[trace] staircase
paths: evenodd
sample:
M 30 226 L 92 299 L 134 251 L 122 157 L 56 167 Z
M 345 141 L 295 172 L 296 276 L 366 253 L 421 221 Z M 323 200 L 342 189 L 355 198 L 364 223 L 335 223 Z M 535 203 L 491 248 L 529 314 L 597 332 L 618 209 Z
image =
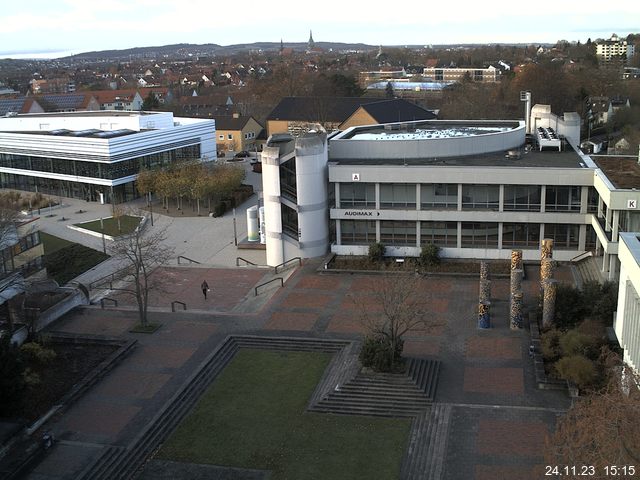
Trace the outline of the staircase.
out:
M 431 409 L 416 416 L 412 423 L 409 444 L 402 468 L 401 479 L 406 480 L 439 480 L 443 478 L 446 446 L 452 409 L 451 404 L 435 404 Z
M 413 417 L 426 411 L 433 401 L 439 370 L 439 361 L 412 359 L 407 374 L 398 374 L 380 373 L 360 371 L 355 376 L 342 384 L 338 384 L 323 398 L 311 405 L 307 410 L 318 412 L 351 415 L 365 415 L 389 417 Z
M 590 256 L 578 261 L 579 262 L 572 263 L 572 268 L 576 282 L 580 287 L 587 282 L 594 281 L 600 283 L 604 281 L 603 275 L 602 275 L 600 270 L 602 259 L 601 257 L 594 257 Z

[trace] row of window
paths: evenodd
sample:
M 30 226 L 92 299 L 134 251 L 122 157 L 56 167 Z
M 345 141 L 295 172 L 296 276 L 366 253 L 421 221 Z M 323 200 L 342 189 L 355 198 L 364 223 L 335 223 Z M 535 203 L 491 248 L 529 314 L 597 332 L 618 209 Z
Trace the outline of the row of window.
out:
M 252 139 L 256 137 L 256 136 L 255 132 L 246 132 L 248 133 L 244 133 L 244 139 Z M 227 133 L 227 140 L 233 140 L 233 134 L 229 133 L 228 135 Z M 224 140 L 224 134 L 219 134 L 219 140 L 222 141 Z
M 19 240 L 15 245 L 6 248 L 0 251 L 0 273 L 9 273 L 15 270 L 14 258 L 18 255 L 40 244 L 40 239 L 39 232 L 36 231 L 21 238 Z
M 141 168 L 157 168 L 165 166 L 177 161 L 190 160 L 200 158 L 200 144 L 189 146 L 123 161 L 110 163 L 104 163 L 53 158 L 18 155 L 0 153 L 0 166 L 9 168 L 62 174 L 85 177 L 107 179 L 116 179 L 137 174 Z
M 461 248 L 498 248 L 499 224 L 495 222 L 460 222 Z M 502 223 L 502 248 L 538 249 L 540 242 L 540 224 L 518 223 Z M 458 222 L 439 222 L 421 221 L 420 226 L 420 241 L 422 245 L 432 243 L 441 247 L 458 247 Z M 416 221 L 380 221 L 380 243 L 396 246 L 417 246 Z M 376 242 L 376 221 L 352 220 L 340 220 L 341 238 L 341 245 L 366 245 Z M 554 248 L 578 250 L 579 225 L 555 224 L 544 224 L 544 237 L 554 239 Z M 591 228 L 589 232 L 586 248 L 595 247 L 595 237 Z
M 542 203 L 542 187 L 537 185 L 504 185 L 503 211 L 541 211 Z M 420 184 L 420 209 L 446 209 L 457 210 L 459 201 L 459 193 L 458 184 Z M 462 210 L 498 210 L 500 201 L 500 185 L 491 185 L 462 184 L 461 200 Z M 416 193 L 416 184 L 387 184 L 381 183 L 379 187 L 380 195 L 379 204 L 381 209 L 415 209 L 417 204 Z M 579 212 L 581 205 L 581 186 L 547 186 L 545 190 L 545 212 L 564 211 Z M 375 183 L 340 183 L 339 208 L 376 208 L 376 200 Z M 597 211 L 597 192 L 593 187 L 589 187 L 588 204 L 588 212 Z

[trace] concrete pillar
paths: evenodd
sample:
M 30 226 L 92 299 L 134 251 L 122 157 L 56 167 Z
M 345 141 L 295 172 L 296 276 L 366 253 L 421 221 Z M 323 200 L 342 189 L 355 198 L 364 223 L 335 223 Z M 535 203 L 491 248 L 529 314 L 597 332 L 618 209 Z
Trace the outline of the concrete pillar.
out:
M 554 321 L 555 315 L 555 305 L 557 289 L 557 283 L 554 279 L 549 281 L 544 284 L 543 299 L 543 306 L 542 319 L 543 327 L 547 328 L 551 327 Z
M 620 215 L 620 211 L 618 210 L 614 210 L 612 214 L 612 238 L 611 238 L 613 242 L 617 242 L 618 241 L 619 219 Z
M 611 281 L 616 281 L 617 279 L 618 261 L 617 255 L 610 255 L 609 264 L 609 271 L 608 280 Z
M 487 329 L 491 327 L 490 320 L 490 302 L 480 302 L 478 309 L 478 328 L 483 329 Z
M 480 279 L 479 300 L 480 303 L 487 302 L 491 301 L 491 281 L 486 279 Z
M 540 212 L 545 213 L 546 205 L 546 185 L 542 185 L 541 188 L 541 207 Z
M 523 268 L 522 260 L 523 258 L 523 254 L 522 250 L 512 250 L 511 253 L 511 262 L 510 266 L 511 270 L 522 270 Z
M 523 328 L 523 295 L 521 290 L 512 294 L 511 298 L 510 313 L 510 330 L 518 330 Z
M 542 240 L 541 245 L 541 259 L 550 258 L 552 258 L 553 248 L 553 239 L 546 238 Z
M 504 186 L 502 183 L 499 187 L 499 212 L 503 212 L 504 210 Z
M 480 262 L 480 279 L 483 280 L 488 280 L 489 278 L 489 266 L 488 262 L 484 260 Z

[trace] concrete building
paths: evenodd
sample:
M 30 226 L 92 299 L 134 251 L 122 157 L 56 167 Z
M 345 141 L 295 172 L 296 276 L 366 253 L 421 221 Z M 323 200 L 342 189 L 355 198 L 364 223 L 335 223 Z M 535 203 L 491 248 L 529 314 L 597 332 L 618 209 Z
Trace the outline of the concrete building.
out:
M 276 266 L 295 257 L 309 258 L 325 255 L 329 247 L 329 225 L 327 221 L 328 196 L 327 183 L 327 137 L 325 133 L 311 133 L 295 138 L 287 134 L 271 135 L 262 153 L 262 171 L 266 237 L 267 265 Z
M 596 55 L 599 61 L 603 65 L 627 65 L 628 60 L 634 55 L 635 51 L 634 45 L 625 39 L 620 39 L 614 32 L 610 39 L 596 42 Z
M 137 196 L 135 181 L 140 168 L 162 166 L 181 160 L 211 160 L 216 158 L 215 121 L 175 117 L 169 112 L 145 112 L 97 111 L 68 113 L 19 115 L 0 119 L 0 187 L 106 202 L 131 200 Z
M 624 361 L 632 367 L 636 372 L 640 371 L 640 239 L 637 233 L 621 233 L 620 238 L 618 257 L 620 261 L 620 269 L 617 312 L 615 318 L 614 327 L 617 338 L 623 351 Z
M 488 83 L 493 83 L 499 81 L 500 77 L 500 70 L 492 66 L 485 68 L 462 68 L 454 67 L 450 68 L 438 67 L 426 67 L 423 71 L 423 76 L 431 79 L 437 82 L 460 82 L 466 77 L 473 81 Z

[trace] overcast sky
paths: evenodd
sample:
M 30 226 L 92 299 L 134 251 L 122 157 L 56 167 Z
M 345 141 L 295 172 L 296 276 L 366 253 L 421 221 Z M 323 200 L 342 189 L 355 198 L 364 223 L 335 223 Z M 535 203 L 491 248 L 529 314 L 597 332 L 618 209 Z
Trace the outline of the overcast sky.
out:
M 607 38 L 614 32 L 621 36 L 640 31 L 640 0 L 605 1 L 601 0 L 517 1 L 512 0 L 402 1 L 392 0 L 324 1 L 247 0 L 236 2 L 212 0 L 27 0 L 3 2 L 0 8 L 0 58 L 45 53 L 49 56 L 90 51 L 183 43 L 214 43 L 224 45 L 262 41 L 306 42 L 311 29 L 315 41 L 360 42 L 375 45 L 422 45 L 452 43 L 551 43 L 560 39 L 585 41 L 589 38 Z

